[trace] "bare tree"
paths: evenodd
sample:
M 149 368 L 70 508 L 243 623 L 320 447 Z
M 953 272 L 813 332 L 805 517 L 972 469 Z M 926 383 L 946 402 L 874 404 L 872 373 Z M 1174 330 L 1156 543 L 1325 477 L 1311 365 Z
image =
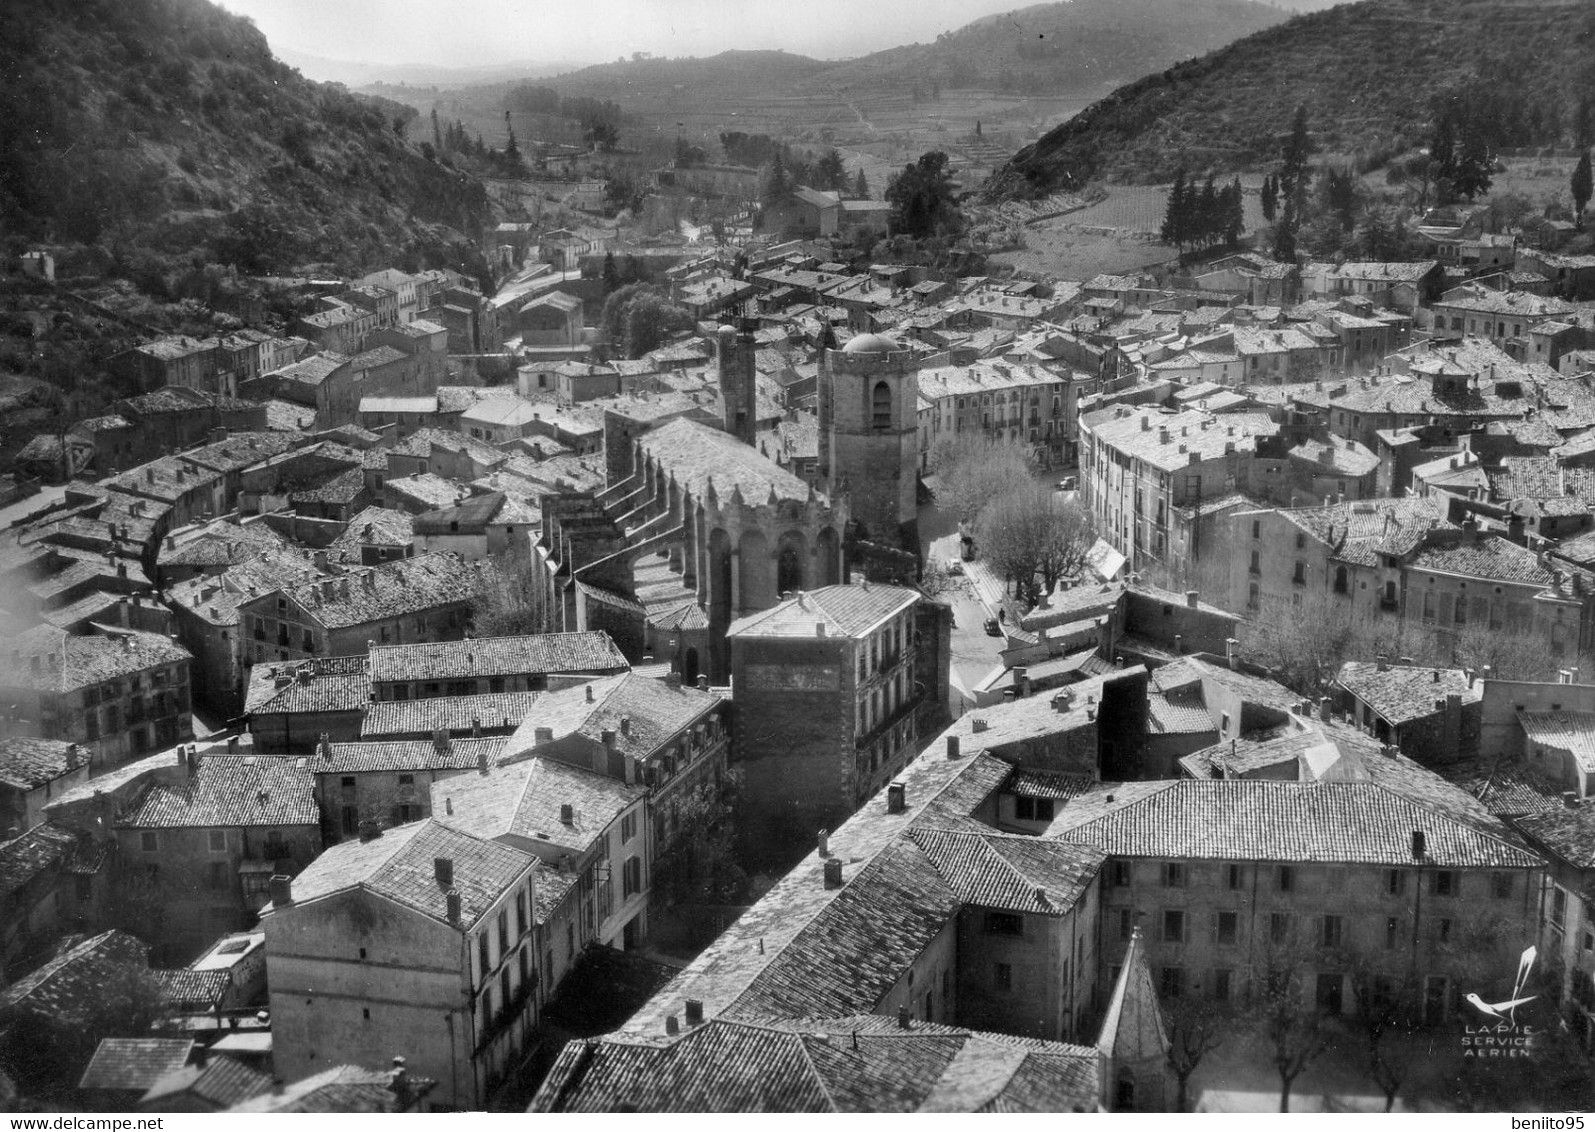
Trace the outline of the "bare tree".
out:
M 976 521 L 976 538 L 987 561 L 1017 584 L 1021 597 L 1035 605 L 1043 586 L 1049 593 L 1061 578 L 1078 572 L 1097 536 L 1091 516 L 1076 502 L 1065 502 L 1035 481 L 1029 481 L 991 499 L 979 512 Z
M 1444 663 L 1432 635 L 1404 625 L 1395 618 L 1355 610 L 1350 602 L 1330 594 L 1307 595 L 1301 604 L 1275 610 L 1265 610 L 1242 625 L 1239 636 L 1243 655 L 1274 672 L 1276 679 L 1300 695 L 1319 696 L 1335 679 L 1343 662 L 1372 659 L 1379 654 L 1410 657 L 1420 664 Z
M 512 636 L 547 632 L 551 628 L 534 601 L 537 584 L 528 560 L 518 556 L 499 556 L 488 561 L 484 570 L 481 586 L 471 605 L 473 630 L 479 636 Z
M 984 506 L 1008 492 L 1034 482 L 1034 461 L 1028 446 L 1014 441 L 989 441 L 982 433 L 946 434 L 937 440 L 930 451 L 929 470 L 938 480 L 937 501 L 962 524 L 972 524 Z
M 1355 1008 L 1353 1015 L 1365 1038 L 1365 1051 L 1369 1073 L 1385 1098 L 1385 1111 L 1390 1112 L 1410 1067 L 1409 1063 L 1390 1049 L 1386 1040 L 1392 1034 L 1410 1032 L 1418 1020 L 1418 998 L 1416 988 L 1410 977 L 1397 978 L 1380 974 L 1376 965 L 1367 956 L 1357 956 L 1352 960 L 1351 978 Z
M 1232 1030 L 1233 1013 L 1222 1004 L 1209 999 L 1186 996 L 1171 1000 L 1165 1011 L 1169 1043 L 1167 1062 L 1177 1082 L 1176 1111 L 1189 1112 L 1189 1082 L 1205 1057 L 1219 1047 Z
M 1292 1084 L 1308 1066 L 1329 1047 L 1331 1036 L 1325 1029 L 1322 1013 L 1304 1002 L 1304 985 L 1299 966 L 1293 963 L 1270 963 L 1267 969 L 1261 1006 L 1264 1034 L 1271 1047 L 1272 1062 L 1281 1080 L 1280 1113 L 1288 1112 Z

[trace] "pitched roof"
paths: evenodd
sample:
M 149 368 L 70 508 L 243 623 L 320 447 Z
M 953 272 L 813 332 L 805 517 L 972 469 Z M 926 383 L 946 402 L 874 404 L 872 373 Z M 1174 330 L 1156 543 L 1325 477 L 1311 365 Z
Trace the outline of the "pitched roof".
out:
M 673 474 L 679 485 L 701 499 L 711 486 L 723 502 L 736 490 L 748 505 L 763 505 L 773 493 L 778 500 L 807 501 L 811 491 L 809 484 L 727 433 L 684 417 L 644 434 L 638 441 L 645 457 L 654 457 L 667 474 Z
M 127 971 L 147 971 L 148 947 L 142 941 L 123 931 L 113 929 L 82 941 L 0 991 L 0 1013 L 14 1009 L 26 1010 L 65 1020 L 80 1019 L 90 1009 L 101 1004 L 108 983 L 117 979 Z
M 182 969 L 156 969 L 151 972 L 161 989 L 163 999 L 168 1005 L 177 1006 L 188 1003 L 204 1004 L 207 1008 L 212 1004 L 218 1003 L 232 985 L 230 972 L 221 969 L 201 970 Z
M 615 750 L 633 758 L 646 758 L 707 713 L 720 706 L 720 698 L 694 688 L 685 688 L 630 671 L 618 676 L 595 679 L 583 685 L 550 692 L 527 714 L 507 745 L 509 758 L 535 750 L 537 729 L 548 728 L 556 740 L 576 733 L 595 743 L 601 742 L 605 732 L 613 732 Z
M 28 667 L 16 666 L 8 683 L 41 691 L 64 692 L 98 684 L 152 668 L 191 660 L 191 653 L 170 638 L 161 634 L 122 629 L 90 636 L 71 636 L 51 627 L 41 626 L 26 637 L 13 641 Z M 36 672 L 30 663 L 34 656 L 42 661 Z
M 0 841 L 0 897 L 9 896 L 37 877 L 54 869 L 64 869 L 77 852 L 79 843 L 77 833 L 51 823 L 42 823 L 9 840 Z
M 1508 582 L 1518 582 L 1544 586 L 1553 583 L 1552 571 L 1541 564 L 1536 553 L 1501 536 L 1484 536 L 1475 541 L 1431 544 L 1422 548 L 1409 562 L 1409 568 Z
M 244 1113 L 294 1113 L 327 1114 L 382 1113 L 406 1111 L 407 1105 L 391 1089 L 391 1072 L 369 1070 L 357 1066 L 341 1065 L 235 1103 L 226 1111 Z M 409 1076 L 411 1096 L 422 1096 L 437 1083 L 427 1078 Z
M 532 709 L 541 694 L 534 692 L 518 692 L 439 697 L 419 700 L 381 701 L 370 703 L 362 720 L 360 733 L 363 739 L 431 732 L 439 728 L 455 732 L 466 732 L 476 725 L 488 730 L 508 730 L 518 727 Z
M 252 666 L 244 711 L 249 714 L 304 713 L 359 711 L 368 703 L 371 691 L 368 656 L 348 656 L 344 657 L 320 657 L 276 664 L 262 663 Z
M 102 1039 L 78 1083 L 79 1089 L 92 1090 L 145 1091 L 158 1079 L 181 1067 L 187 1062 L 194 1045 L 192 1039 L 112 1037 Z
M 1524 711 L 1517 715 L 1527 743 L 1562 749 L 1571 753 L 1584 773 L 1595 773 L 1595 713 L 1579 711 Z
M 0 737 L 0 783 L 28 791 L 62 776 L 76 768 L 72 764 L 78 761 L 75 755 L 69 755 L 76 745 L 69 742 L 17 735 Z
M 285 588 L 281 591 L 329 630 L 367 624 L 418 611 L 469 601 L 482 585 L 481 565 L 444 551 L 381 563 L 353 578 L 320 580 Z M 271 597 L 269 593 L 256 600 L 265 601 Z
M 1464 704 L 1482 700 L 1482 687 L 1470 687 L 1467 673 L 1459 669 L 1441 669 L 1419 666 L 1386 665 L 1383 671 L 1377 663 L 1347 662 L 1342 666 L 1337 678 L 1339 685 L 1394 726 L 1435 714 L 1435 700 L 1444 700 L 1451 694 L 1460 695 Z
M 1582 803 L 1575 806 L 1565 806 L 1514 818 L 1512 825 L 1557 858 L 1577 869 L 1595 869 L 1595 807 Z
M 402 645 L 377 645 L 370 650 L 371 678 L 375 683 L 534 674 L 598 672 L 629 667 L 626 660 L 607 633 L 598 631 L 481 638 L 452 642 L 432 642 Z
M 386 830 L 370 841 L 348 841 L 333 845 L 292 880 L 293 904 L 284 908 L 269 905 L 262 915 L 274 915 L 357 887 L 383 897 L 445 924 L 449 922 L 445 888 L 436 881 L 435 859 L 447 858 L 453 861 L 453 887 L 461 896 L 461 922 L 468 928 L 475 925 L 502 896 L 534 867 L 538 859 L 516 848 L 476 836 L 431 818 Z
M 895 586 L 866 584 L 826 586 L 791 598 L 767 609 L 738 619 L 727 630 L 727 636 L 766 638 L 814 638 L 819 625 L 824 625 L 826 637 L 860 637 L 872 631 L 883 622 L 911 607 L 921 596 L 914 590 Z
M 188 1102 L 202 1104 L 208 1111 L 217 1111 L 273 1091 L 273 1078 L 232 1058 L 213 1055 L 204 1066 L 191 1065 L 177 1069 L 157 1079 L 139 1101 L 144 1111 L 158 1111 L 179 1096 L 186 1096 Z
M 919 1021 L 902 1030 L 895 1020 L 863 1015 L 761 1025 L 716 1019 L 690 1029 L 664 1046 L 639 1045 L 609 1038 L 573 1042 L 566 1046 L 534 1100 L 530 1111 L 813 1112 L 1032 1112 L 1093 1111 L 1098 1103 L 1098 1057 L 1086 1047 L 985 1033 Z
M 1411 862 L 1411 831 L 1426 831 L 1428 862 L 1438 867 L 1532 867 L 1537 860 L 1499 823 L 1486 817 L 1465 820 L 1375 782 L 1313 782 L 1199 779 L 1122 785 L 1067 802 L 1047 833 L 1094 844 L 1111 854 L 1121 856 L 1403 865 Z
M 485 776 L 473 774 L 449 778 L 432 784 L 433 812 L 446 812 L 452 802 L 451 824 L 480 838 L 498 838 L 511 835 L 530 841 L 546 842 L 580 855 L 624 812 L 647 794 L 646 786 L 635 785 L 549 758 L 538 757 L 497 767 Z M 563 806 L 571 806 L 571 820 L 563 820 Z
M 118 817 L 118 828 L 198 828 L 306 825 L 319 827 L 320 817 L 314 794 L 314 778 L 304 759 L 255 756 L 213 755 L 203 758 L 189 781 L 181 787 L 152 784 L 134 808 Z
M 503 754 L 505 739 L 501 736 L 481 739 L 454 738 L 441 747 L 431 738 L 415 740 L 380 740 L 334 743 L 320 747 L 307 766 L 313 774 L 346 774 L 366 772 L 408 772 L 420 770 L 470 770 L 478 767 L 484 755 L 490 764 L 495 763 Z M 437 701 L 423 700 L 416 703 L 423 705 Z

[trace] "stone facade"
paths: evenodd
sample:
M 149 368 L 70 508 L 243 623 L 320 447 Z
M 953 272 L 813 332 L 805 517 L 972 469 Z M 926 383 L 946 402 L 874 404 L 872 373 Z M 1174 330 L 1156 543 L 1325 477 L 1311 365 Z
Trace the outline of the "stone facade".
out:
M 848 496 L 851 517 L 862 536 L 882 545 L 912 547 L 917 546 L 918 392 L 917 367 L 913 353 L 878 335 L 855 336 L 842 350 L 826 350 L 821 370 L 819 397 L 819 474 L 832 497 Z

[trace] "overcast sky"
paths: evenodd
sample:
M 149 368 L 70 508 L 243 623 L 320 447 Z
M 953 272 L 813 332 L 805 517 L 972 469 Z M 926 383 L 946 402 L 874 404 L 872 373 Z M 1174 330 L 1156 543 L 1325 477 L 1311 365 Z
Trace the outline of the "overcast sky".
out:
M 219 0 L 224 8 L 251 17 L 273 46 L 334 59 L 373 63 L 428 63 L 450 66 L 486 65 L 511 61 L 604 62 L 640 51 L 669 56 L 708 55 L 731 49 L 783 49 L 822 58 L 849 58 L 896 45 L 926 41 L 983 15 L 1025 6 L 1025 0 L 467 0 Z

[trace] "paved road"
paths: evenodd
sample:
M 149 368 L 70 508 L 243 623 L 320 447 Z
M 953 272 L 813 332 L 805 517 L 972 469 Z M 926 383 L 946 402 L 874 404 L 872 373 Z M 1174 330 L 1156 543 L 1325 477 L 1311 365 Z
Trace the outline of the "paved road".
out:
M 988 636 L 984 630 L 984 622 L 996 615 L 996 600 L 1001 586 L 991 580 L 989 572 L 978 562 L 961 563 L 966 574 L 954 578 L 955 588 L 941 595 L 940 599 L 952 606 L 955 618 L 951 641 L 950 681 L 956 695 L 964 695 L 1001 663 L 998 653 L 1003 646 L 1003 638 Z M 953 534 L 934 541 L 930 550 L 931 557 L 942 564 L 958 558 L 958 536 Z

